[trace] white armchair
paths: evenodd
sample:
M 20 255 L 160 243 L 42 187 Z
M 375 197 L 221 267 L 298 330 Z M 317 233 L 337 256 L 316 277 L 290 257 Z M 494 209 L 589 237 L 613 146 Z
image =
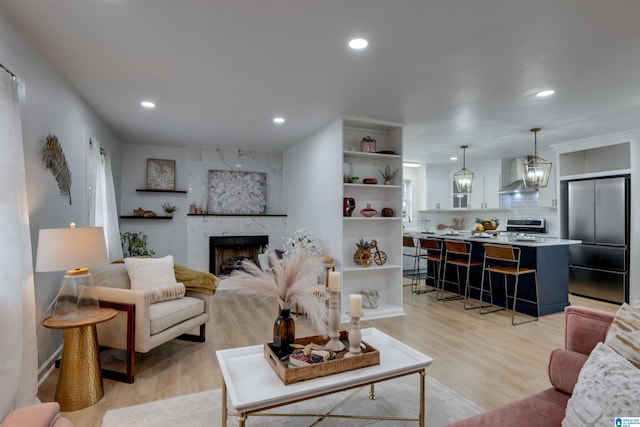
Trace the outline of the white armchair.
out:
M 151 293 L 144 290 L 132 290 L 127 270 L 123 262 L 92 268 L 93 277 L 100 306 L 117 309 L 119 313 L 113 320 L 97 325 L 99 346 L 126 350 L 126 373 L 103 370 L 104 377 L 132 383 L 134 379 L 135 352 L 145 353 L 166 342 L 175 338 L 204 342 L 206 337 L 205 323 L 210 319 L 211 301 L 219 279 L 209 273 L 199 272 L 175 265 L 177 281 L 186 282 L 187 291 L 184 297 L 155 303 L 151 303 Z M 189 284 L 190 279 L 194 284 L 191 291 Z

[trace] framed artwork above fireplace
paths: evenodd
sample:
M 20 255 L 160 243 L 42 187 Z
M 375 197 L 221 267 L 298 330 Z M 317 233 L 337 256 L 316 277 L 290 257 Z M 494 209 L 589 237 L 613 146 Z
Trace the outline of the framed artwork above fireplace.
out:
M 208 179 L 208 212 L 215 214 L 253 214 L 260 215 L 266 213 L 266 198 L 267 194 L 266 179 L 266 173 L 237 171 L 209 170 Z

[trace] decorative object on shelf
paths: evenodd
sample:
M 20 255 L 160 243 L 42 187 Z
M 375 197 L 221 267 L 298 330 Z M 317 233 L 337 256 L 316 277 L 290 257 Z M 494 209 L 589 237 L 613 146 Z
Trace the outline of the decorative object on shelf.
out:
M 482 218 L 477 217 L 475 220 L 476 224 L 480 224 L 475 227 L 475 231 L 489 231 L 496 230 L 499 225 L 499 218 L 495 217 L 490 219 Z
M 383 265 L 385 264 L 387 260 L 387 256 L 385 252 L 379 250 L 378 245 L 376 240 L 372 240 L 370 243 L 371 250 L 375 249 L 375 252 L 372 252 L 374 262 L 378 265 Z
M 128 257 L 149 256 L 153 257 L 156 253 L 152 250 L 148 249 L 148 236 L 141 232 L 136 233 L 130 232 L 121 233 L 121 241 L 124 257 Z
M 377 179 L 375 178 L 364 178 L 363 180 L 363 184 L 367 184 L 372 185 L 377 184 Z
M 208 213 L 233 214 L 266 214 L 266 196 L 267 192 L 266 177 L 266 173 L 235 171 L 209 170 L 208 193 Z
M 394 211 L 393 209 L 389 207 L 386 207 L 382 209 L 381 212 L 382 217 L 393 217 L 394 213 Z
M 351 197 L 347 197 L 343 198 L 343 216 L 346 217 L 351 217 L 356 207 L 355 199 Z
M 42 159 L 47 169 L 50 169 L 57 182 L 61 194 L 68 196 L 70 205 L 72 204 L 71 193 L 71 183 L 72 185 L 71 173 L 61 146 L 58 141 L 57 137 L 53 135 L 47 135 L 46 142 L 42 150 Z
M 311 254 L 320 254 L 322 248 L 319 240 L 312 237 L 310 233 L 303 229 L 300 229 L 295 232 L 293 236 L 289 235 L 283 237 L 284 243 L 284 252 L 286 256 L 291 256 L 301 251 L 305 251 Z
M 349 311 L 347 314 L 351 317 L 349 335 L 349 352 L 345 354 L 344 358 L 359 355 L 362 351 L 361 345 L 362 341 L 362 336 L 360 328 L 360 318 L 363 314 L 362 309 L 362 295 L 358 294 L 351 294 L 349 297 Z
M 524 173 L 523 180 L 525 187 L 530 188 L 543 188 L 547 187 L 552 166 L 551 162 L 539 157 L 537 151 L 537 134 L 542 128 L 533 128 L 529 130 L 534 133 L 534 156 L 524 165 L 523 170 Z
M 344 350 L 345 346 L 339 339 L 340 335 L 339 329 L 340 323 L 340 315 L 339 311 L 341 287 L 339 272 L 329 272 L 329 282 L 328 286 L 329 294 L 329 313 L 328 317 L 329 335 L 330 340 L 324 345 L 328 350 L 338 352 Z
M 362 302 L 363 308 L 368 309 L 375 309 L 378 307 L 379 295 L 378 291 L 374 289 L 366 289 L 361 292 L 362 296 Z
M 322 272 L 324 268 L 324 257 L 310 253 L 305 250 L 298 250 L 287 258 L 279 260 L 275 251 L 269 251 L 269 259 L 272 266 L 270 270 L 264 271 L 252 261 L 246 260 L 242 261 L 242 269 L 235 269 L 229 277 L 222 279 L 221 284 L 225 283 L 240 293 L 258 295 L 264 297 L 275 297 L 281 310 L 290 310 L 294 306 L 298 306 L 307 316 L 311 321 L 312 325 L 323 335 L 327 332 L 326 320 L 327 314 L 326 306 L 310 291 L 311 285 L 317 283 L 317 278 Z M 278 319 L 274 328 L 274 343 L 276 330 L 293 329 L 287 320 L 281 328 L 277 328 Z M 283 318 L 286 313 L 282 313 Z
M 176 164 L 175 160 L 155 159 L 147 159 L 147 189 L 171 190 L 175 190 L 175 176 Z
M 177 212 L 179 209 L 177 205 L 173 205 L 167 202 L 166 202 L 161 205 L 163 210 L 167 215 L 167 216 L 172 217 L 173 215 L 173 213 Z
M 353 175 L 353 165 L 350 163 L 345 163 L 347 162 L 343 163 L 343 183 L 352 183 L 351 178 Z
M 358 176 L 351 176 L 349 182 L 350 183 L 358 184 L 360 179 Z
M 392 180 L 394 179 L 398 172 L 398 169 L 392 170 L 390 166 L 390 165 L 387 164 L 384 170 L 385 171 L 378 169 L 378 170 L 384 181 L 384 185 L 390 185 Z
M 468 145 L 463 145 L 459 148 L 463 148 L 463 168 L 454 174 L 454 180 L 456 187 L 457 193 L 465 194 L 466 193 L 471 193 L 473 188 L 474 173 L 466 168 L 466 150 L 468 147 Z
M 156 216 L 155 212 L 154 212 L 150 210 L 146 210 L 141 207 L 140 207 L 132 211 L 135 217 L 154 217 Z
M 362 138 L 360 146 L 360 151 L 362 152 L 375 153 L 376 151 L 376 140 L 370 136 L 366 136 Z
M 377 214 L 377 210 L 371 207 L 371 204 L 368 203 L 365 209 L 364 207 L 360 212 L 363 216 L 368 217 L 372 217 L 376 215 Z
M 105 264 L 109 262 L 106 248 L 103 227 L 76 228 L 72 222 L 70 228 L 48 229 L 39 230 L 38 248 L 36 260 L 36 271 L 44 272 L 57 271 L 66 271 L 56 298 L 53 317 L 57 320 L 75 321 L 85 319 L 96 315 L 99 311 L 97 296 L 92 277 L 88 267 Z
M 354 255 L 354 263 L 363 267 L 368 267 L 372 265 L 371 244 L 362 238 L 356 243 L 357 249 Z
M 292 349 L 291 345 L 295 343 L 295 324 L 294 320 L 290 315 L 290 308 L 285 309 L 281 309 L 279 315 L 276 319 L 273 329 L 273 344 L 274 350 L 279 357 L 283 357 L 291 353 Z

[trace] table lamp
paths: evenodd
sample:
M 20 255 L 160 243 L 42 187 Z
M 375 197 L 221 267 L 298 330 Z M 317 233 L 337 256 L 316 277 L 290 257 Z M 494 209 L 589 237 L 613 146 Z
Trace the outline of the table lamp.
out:
M 62 320 L 81 320 L 97 314 L 99 307 L 93 280 L 89 271 L 89 267 L 108 263 L 103 227 L 75 228 L 75 224 L 71 222 L 71 227 L 62 229 L 40 229 L 39 234 L 38 247 L 36 263 L 36 271 L 43 272 L 67 270 L 56 299 L 53 317 Z

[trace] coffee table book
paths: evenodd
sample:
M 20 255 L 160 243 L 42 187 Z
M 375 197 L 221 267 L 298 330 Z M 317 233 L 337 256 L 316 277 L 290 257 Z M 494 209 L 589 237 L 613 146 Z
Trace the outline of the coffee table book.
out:
M 378 350 L 372 347 L 363 341 L 363 351 L 359 354 L 348 357 L 344 357 L 347 352 L 348 347 L 343 351 L 336 353 L 336 358 L 331 360 L 299 367 L 291 367 L 288 362 L 284 362 L 280 360 L 273 350 L 273 343 L 265 343 L 263 353 L 265 358 L 281 380 L 287 385 L 302 381 L 326 376 L 374 365 L 380 365 L 380 354 Z M 329 339 L 320 335 L 296 339 L 295 344 L 306 345 L 312 343 L 322 343 Z M 340 331 L 340 340 L 348 340 L 348 335 L 347 331 Z

